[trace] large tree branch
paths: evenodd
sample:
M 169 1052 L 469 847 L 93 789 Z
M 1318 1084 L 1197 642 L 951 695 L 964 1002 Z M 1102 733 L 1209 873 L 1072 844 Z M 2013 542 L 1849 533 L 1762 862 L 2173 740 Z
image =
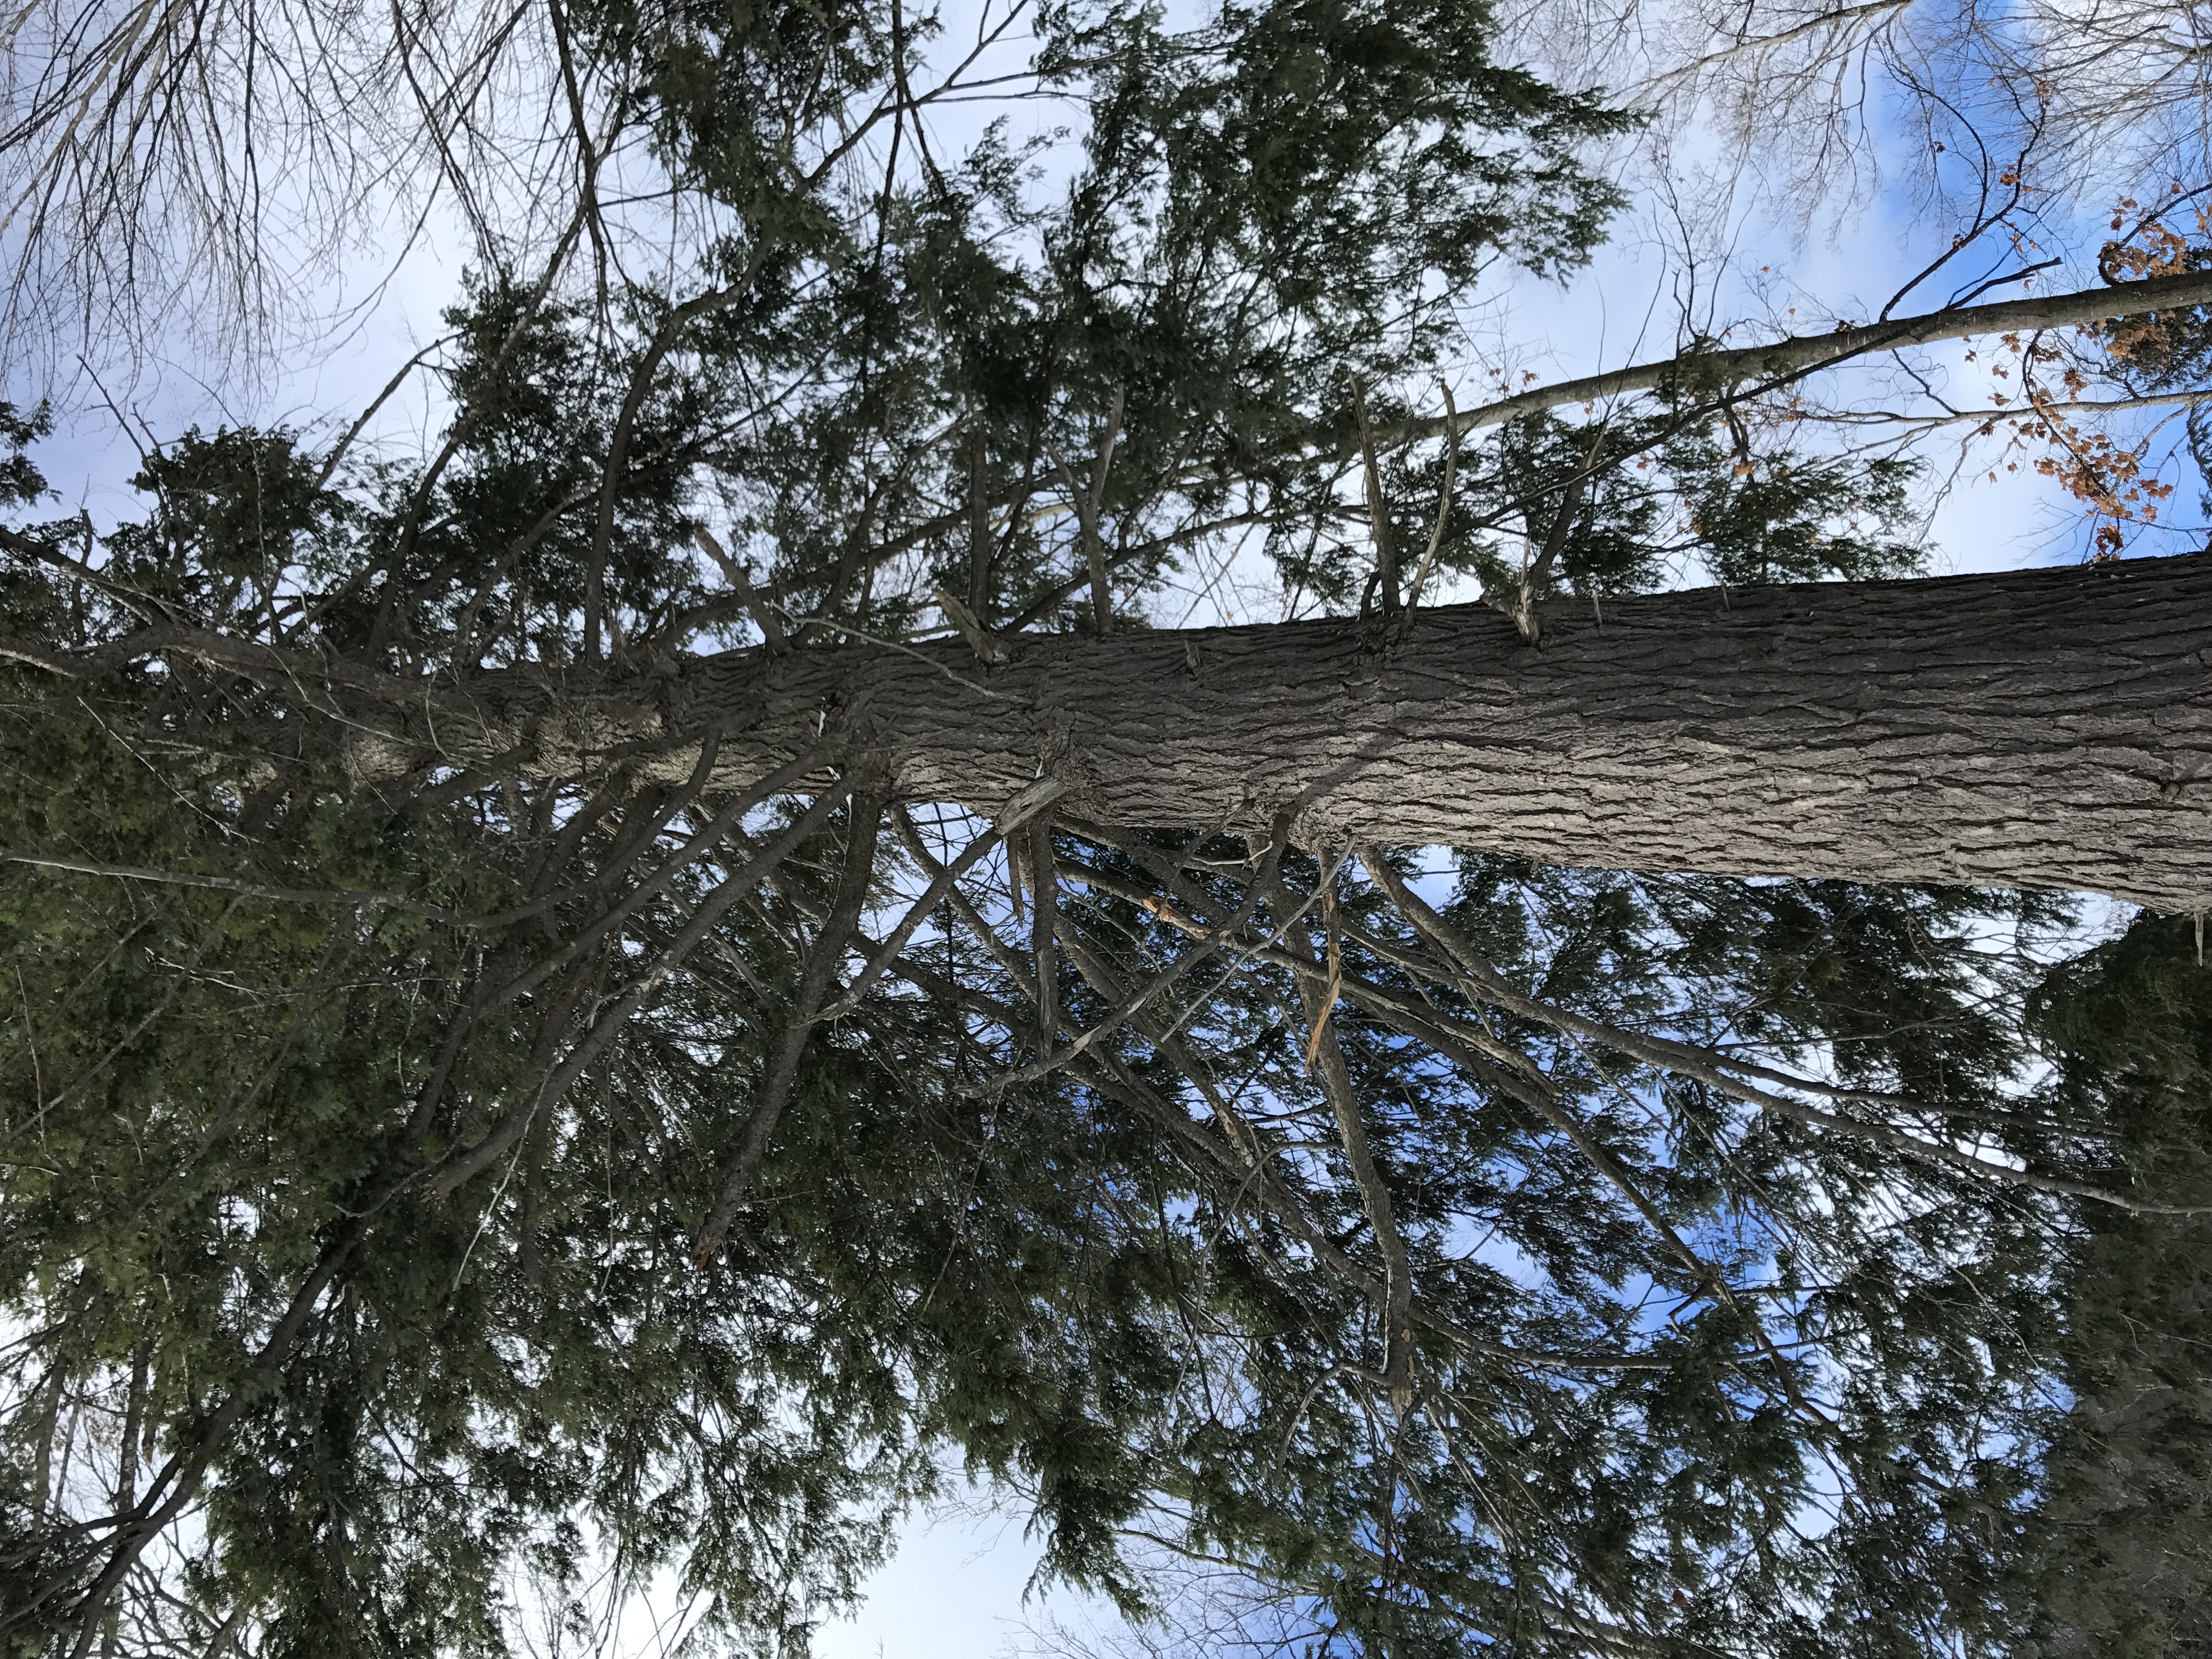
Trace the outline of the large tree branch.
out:
M 1396 1220 L 1392 1194 L 1374 1158 L 1356 1092 L 1331 1018 L 1341 977 L 1332 972 L 1324 981 L 1308 923 L 1294 915 L 1287 888 L 1272 866 L 1265 881 L 1253 884 L 1267 891 L 1288 951 L 1297 963 L 1297 988 L 1312 1036 L 1307 1050 L 1309 1064 L 1319 1079 L 1337 1125 L 1339 1139 L 1364 1212 L 1385 1263 L 1383 1380 L 1395 1407 L 1402 1413 L 1412 1402 L 1414 1362 L 1412 1342 L 1413 1291 L 1410 1257 Z M 1336 872 L 1331 869 L 1323 879 L 1333 883 Z
M 1770 343 L 1732 349 L 1694 352 L 1537 387 L 1457 414 L 1398 422 L 1376 432 L 1376 442 L 1397 446 L 1444 435 L 1449 418 L 1462 434 L 1558 407 L 1597 402 L 1677 382 L 1692 390 L 1762 379 L 1779 385 L 1869 353 L 1978 336 L 2069 327 L 2136 314 L 2212 305 L 2212 270 L 2078 291 L 1978 305 L 1952 307 L 1917 317 L 1838 329 L 1824 335 L 1790 337 Z
M 1906 9 L 1914 0 L 1870 0 L 1869 3 L 1856 4 L 1822 13 L 1794 27 L 1770 34 L 1741 40 L 1673 70 L 1661 73 L 1629 89 L 1627 100 L 1631 107 L 1657 102 L 1682 83 L 1692 81 L 1704 71 L 1741 58 L 1774 50 L 1818 33 L 1844 29 L 1869 19 L 1886 16 Z
M 735 1158 L 711 1212 L 694 1243 L 693 1265 L 704 1268 L 720 1254 L 728 1231 L 760 1166 L 796 1079 L 800 1059 L 837 969 L 855 935 L 876 863 L 877 838 L 884 805 L 879 796 L 853 796 L 845 853 L 831 908 L 806 957 L 788 1019 Z

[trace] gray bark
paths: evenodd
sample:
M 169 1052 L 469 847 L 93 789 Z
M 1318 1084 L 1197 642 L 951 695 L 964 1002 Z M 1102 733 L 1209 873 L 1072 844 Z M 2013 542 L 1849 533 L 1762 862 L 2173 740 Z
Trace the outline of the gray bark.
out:
M 1008 662 L 988 665 L 957 640 L 904 649 L 863 646 L 694 659 L 586 696 L 587 684 L 485 676 L 470 708 L 447 707 L 438 738 L 450 757 L 524 750 L 524 769 L 548 775 L 594 771 L 625 756 L 643 768 L 687 773 L 708 729 L 722 732 L 718 781 L 738 786 L 814 744 L 818 721 L 847 763 L 903 799 L 952 801 L 989 813 L 1045 775 L 1068 786 L 1064 810 L 1105 822 L 1261 830 L 1286 808 L 1304 845 L 1456 843 L 1558 863 L 1627 869 L 2088 890 L 2177 911 L 2212 905 L 2212 555 L 1988 575 L 1677 594 L 1545 607 L 1540 648 L 1523 645 L 1509 620 L 1479 605 L 1421 611 L 1393 625 L 1335 621 L 1095 636 L 1012 636 Z

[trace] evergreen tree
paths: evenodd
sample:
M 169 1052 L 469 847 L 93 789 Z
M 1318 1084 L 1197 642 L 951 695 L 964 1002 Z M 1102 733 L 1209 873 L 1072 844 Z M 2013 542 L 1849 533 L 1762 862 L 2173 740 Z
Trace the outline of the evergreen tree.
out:
M 799 1653 L 951 1456 L 1031 1498 L 1046 1571 L 1145 1610 L 1150 1546 L 1273 1586 L 1314 1650 L 1403 1655 L 2007 1652 L 2105 1617 L 2022 1595 L 2106 1467 L 2086 1343 L 2120 1305 L 2104 1256 L 2197 1201 L 2189 1168 L 2143 1163 L 2142 1086 L 2075 1038 L 2047 1088 L 2022 1011 L 2073 924 L 2063 887 L 2199 903 L 2212 858 L 2189 769 L 2204 746 L 2203 561 L 1961 584 L 1864 582 L 1916 569 L 1900 463 L 1774 443 L 1740 405 L 1843 345 L 1697 352 L 1613 389 L 1650 398 L 1580 422 L 1525 401 L 1419 414 L 1465 292 L 1500 260 L 1549 271 L 1586 257 L 1617 194 L 1577 156 L 1624 118 L 1492 60 L 1487 11 L 1442 0 L 1294 0 L 1176 26 L 1142 6 L 1052 10 L 1032 81 L 1086 112 L 1078 162 L 1053 178 L 1002 128 L 957 156 L 931 148 L 921 21 L 889 9 L 556 7 L 559 46 L 707 226 L 684 284 L 625 280 L 593 148 L 553 267 L 488 271 L 451 318 L 450 422 L 430 455 L 362 463 L 283 431 L 190 431 L 145 461 L 146 515 L 106 535 L 47 512 L 32 459 L 6 470 L 4 909 L 19 1016 L 5 1030 L 7 1385 L 0 1639 L 23 1656 L 242 1644 L 254 1654 L 508 1652 L 533 1619 L 586 1645 L 609 1596 L 670 1581 L 692 1599 L 699 1650 Z M 1312 623 L 1176 634 L 1146 626 L 1143 601 L 1194 549 L 1245 536 L 1327 614 Z M 2034 301 L 2063 321 L 2197 307 L 2212 289 L 2186 273 L 2151 291 Z M 1439 570 L 1480 575 L 1489 606 L 1425 608 Z M 1717 588 L 1654 598 L 1689 566 Z
M 2051 1652 L 2197 1656 L 2212 1647 L 2212 1399 L 2208 1399 L 2208 1345 L 2212 1345 L 2212 1234 L 2202 1216 L 2088 1216 L 2064 1257 L 2065 1329 L 2058 1376 L 2071 1402 L 2047 1456 L 2039 1525 L 2050 1532 L 2039 1556 Z M 2190 919 L 2143 916 L 2123 937 L 2057 970 L 2030 1003 L 2033 1024 L 2057 1067 L 2051 1092 L 2067 1112 L 2102 1123 L 2134 1180 L 2202 1198 L 2212 1162 L 2212 991 Z

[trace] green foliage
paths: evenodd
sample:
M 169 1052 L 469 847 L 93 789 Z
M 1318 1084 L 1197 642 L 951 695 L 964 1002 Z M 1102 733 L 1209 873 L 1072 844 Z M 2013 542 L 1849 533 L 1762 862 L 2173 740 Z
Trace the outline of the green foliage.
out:
M 1717 454 L 1698 458 L 1703 481 L 1687 497 L 1691 528 L 1703 540 L 1706 564 L 1722 581 L 1747 586 L 1832 578 L 1859 580 L 1911 574 L 1923 564 L 1922 549 L 1902 539 L 1881 539 L 1909 515 L 1905 488 L 1920 470 L 1915 463 L 1889 458 L 1852 463 L 1784 452 L 1751 460 L 1747 457 L 1725 471 L 1733 476 L 1724 482 Z M 1677 453 L 1669 459 L 1680 468 L 1687 458 Z
M 51 433 L 51 412 L 43 404 L 25 415 L 12 403 L 0 401 L 0 440 L 13 452 L 0 465 L 0 505 L 29 507 L 47 492 L 47 483 L 25 453 L 31 444 Z
M 2039 1590 L 2051 1654 L 2188 1655 L 2212 1641 L 2212 1227 L 2204 1216 L 2104 1215 L 2076 1237 L 2064 1270 L 2063 1385 L 2071 1399 L 2046 1463 Z M 2110 1124 L 2128 1182 L 2136 1190 L 2184 1202 L 2212 1203 L 2212 975 L 2202 964 L 2193 919 L 2143 917 L 2118 939 L 2056 972 L 2034 1001 L 2034 1024 L 2056 1067 L 2052 1092 L 2068 1110 Z
M 1918 465 L 1890 456 L 1852 459 L 1753 445 L 1742 428 L 1714 428 L 1714 410 L 1683 395 L 1676 410 L 1618 415 L 1596 426 L 1574 423 L 1549 413 L 1525 416 L 1462 444 L 1438 539 L 1438 568 L 1477 576 L 1486 596 L 1516 594 L 1526 580 L 1539 602 L 1569 593 L 1601 598 L 1654 590 L 1687 574 L 1735 586 L 1834 579 L 1859 580 L 1913 574 L 1924 556 L 1911 529 L 1909 490 Z M 1443 472 L 1441 454 L 1406 455 L 1384 471 L 1398 545 L 1420 549 L 1435 527 Z M 1340 603 L 1364 550 L 1338 549 L 1334 573 L 1314 565 L 1292 573 Z
M 204 1462 L 206 1554 L 189 1581 L 197 1605 L 256 1608 L 261 1650 L 283 1654 L 506 1652 L 520 1597 L 588 1626 L 586 1571 L 607 1548 L 624 1588 L 670 1570 L 737 1651 L 782 1651 L 855 1589 L 904 1498 L 929 1486 L 928 1437 L 955 1430 L 986 1464 L 1045 1467 L 1070 1488 L 1046 1510 L 1067 1566 L 1098 1569 L 1099 1504 L 1068 1449 L 1110 1445 L 1160 1368 L 1114 1252 L 1089 1252 L 1082 1194 L 1060 1200 L 1017 1153 L 982 1165 L 976 1109 L 915 1092 L 933 1037 L 927 1017 L 824 1048 L 798 1101 L 766 1231 L 748 1238 L 735 1276 L 693 1274 L 684 1260 L 758 1064 L 759 1033 L 713 985 L 686 977 L 635 1020 L 577 1105 L 530 1119 L 486 1188 L 457 1203 L 431 1187 L 441 1153 L 498 1125 L 540 1088 L 529 1045 L 547 1000 L 524 997 L 509 1020 L 473 1027 L 451 1113 L 424 1132 L 423 1092 L 455 1012 L 501 957 L 501 939 L 361 904 L 319 908 L 170 884 L 119 882 L 18 868 L 0 891 L 19 1017 L 8 1034 L 8 1222 L 0 1262 L 27 1338 L 11 1362 L 26 1401 L 7 1427 L 8 1573 L 26 1583 L 82 1547 L 44 1508 L 53 1399 L 134 1423 L 145 1475 L 167 1459 Z M 135 714 L 17 684 L 7 704 L 8 842 L 271 885 L 409 891 L 465 914 L 499 909 L 515 890 L 453 821 L 415 811 L 378 819 L 309 798 L 247 836 L 234 791 L 153 771 L 112 735 Z M 276 1373 L 258 1359 L 285 1310 L 319 1266 L 331 1285 Z M 774 921 L 730 940 L 779 977 Z M 1080 1360 L 1042 1306 L 1081 1304 Z M 241 1399 L 250 1407 L 227 1440 L 209 1443 L 211 1415 Z M 997 1240 L 969 1239 L 971 1208 L 999 1215 Z M 1042 1151 L 1065 1155 L 1071 1130 L 1047 1121 Z

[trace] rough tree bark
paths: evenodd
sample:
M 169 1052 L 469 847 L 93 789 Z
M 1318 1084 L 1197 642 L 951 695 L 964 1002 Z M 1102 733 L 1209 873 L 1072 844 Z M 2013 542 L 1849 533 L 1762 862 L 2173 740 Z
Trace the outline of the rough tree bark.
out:
M 1547 608 L 1540 649 L 1522 645 L 1508 619 L 1476 605 L 1417 611 L 1396 624 L 1336 621 L 1091 636 L 1010 636 L 1008 662 L 986 665 L 963 642 L 723 653 L 604 680 L 575 671 L 489 675 L 395 726 L 358 752 L 366 773 L 422 765 L 427 753 L 546 775 L 586 775 L 624 760 L 644 772 L 688 772 L 708 730 L 720 733 L 717 780 L 738 787 L 827 738 L 842 763 L 899 799 L 952 801 L 990 813 L 1042 775 L 1068 787 L 1064 810 L 1105 822 L 1262 829 L 1285 807 L 1309 847 L 1368 840 L 1481 846 L 1553 862 L 1630 869 L 2090 890 L 2169 910 L 2212 904 L 2212 554 L 2106 565 L 1917 580 L 1714 590 Z

